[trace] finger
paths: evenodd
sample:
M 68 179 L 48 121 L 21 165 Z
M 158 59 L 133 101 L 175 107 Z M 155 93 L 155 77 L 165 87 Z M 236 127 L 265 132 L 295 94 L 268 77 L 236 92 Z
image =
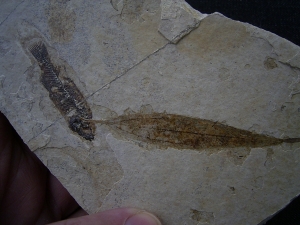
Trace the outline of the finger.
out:
M 88 213 L 80 207 L 79 208 L 63 219 L 68 219 L 75 218 L 83 216 L 88 215 Z
M 37 157 L 23 142 L 16 132 L 2 113 L 0 111 L 0 199 L 0 224 L 43 224 L 67 218 L 71 214 L 79 208 L 76 202 L 62 185 L 49 171 L 41 162 Z
M 122 208 L 118 209 L 115 209 L 102 212 L 86 216 L 76 218 L 53 223 L 50 225 L 75 225 L 73 224 L 80 225 L 161 225 L 160 221 L 153 215 L 149 213 L 142 210 L 131 208 Z

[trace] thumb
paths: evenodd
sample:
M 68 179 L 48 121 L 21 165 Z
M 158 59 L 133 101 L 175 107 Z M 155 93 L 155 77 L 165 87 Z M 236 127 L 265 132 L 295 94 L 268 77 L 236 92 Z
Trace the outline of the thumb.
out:
M 131 208 L 122 208 L 118 209 L 114 209 L 85 216 L 75 218 L 61 221 L 54 223 L 48 225 L 74 225 L 72 224 L 81 225 L 161 225 L 160 221 L 153 215 L 145 211 L 139 209 Z

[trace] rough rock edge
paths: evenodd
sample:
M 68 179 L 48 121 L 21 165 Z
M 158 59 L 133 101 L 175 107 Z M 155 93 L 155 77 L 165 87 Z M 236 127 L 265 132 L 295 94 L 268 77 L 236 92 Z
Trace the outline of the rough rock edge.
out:
M 161 0 L 160 9 L 161 7 L 161 21 L 158 30 L 167 40 L 174 44 L 178 43 L 181 39 L 199 26 L 202 19 L 204 19 L 208 14 L 203 14 L 198 11 L 194 9 L 187 3 L 183 0 Z M 122 11 L 124 4 L 123 0 L 110 0 L 110 3 L 115 10 L 119 12 Z
M 202 19 L 204 19 L 208 14 L 203 14 L 198 11 L 194 9 L 187 3 L 183 0 L 161 0 L 161 20 L 158 31 L 167 39 L 172 43 L 176 44 L 181 39 L 199 26 Z M 181 16 L 184 13 L 188 14 L 189 18 L 185 22 L 185 18 Z M 164 30 L 165 27 L 168 27 L 168 30 Z M 179 12 L 179 16 L 175 15 Z

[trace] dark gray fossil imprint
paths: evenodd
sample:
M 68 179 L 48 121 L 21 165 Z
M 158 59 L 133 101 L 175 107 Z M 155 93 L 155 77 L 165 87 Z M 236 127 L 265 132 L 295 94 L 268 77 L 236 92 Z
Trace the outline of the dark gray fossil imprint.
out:
M 93 123 L 94 122 L 86 121 L 86 119 L 92 119 L 92 113 L 84 97 L 75 84 L 70 78 L 64 75 L 60 76 L 60 72 L 59 68 L 52 63 L 46 47 L 43 42 L 39 41 L 30 46 L 29 50 L 34 57 L 37 61 L 41 70 L 40 80 L 43 85 L 49 93 L 49 97 L 60 112 L 64 116 L 68 123 L 71 130 L 77 133 L 82 137 L 88 140 L 94 140 L 94 135 L 95 127 Z

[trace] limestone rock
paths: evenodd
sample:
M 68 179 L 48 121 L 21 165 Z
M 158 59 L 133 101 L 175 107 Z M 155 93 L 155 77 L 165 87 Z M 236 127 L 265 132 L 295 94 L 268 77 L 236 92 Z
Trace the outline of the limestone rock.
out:
M 161 0 L 161 20 L 159 30 L 167 39 L 173 43 L 177 43 L 180 39 L 189 33 L 194 29 L 199 26 L 201 20 L 206 17 L 206 14 L 202 14 L 195 10 L 191 7 L 183 0 Z
M 82 207 L 90 213 L 117 207 L 138 207 L 156 213 L 165 225 L 182 224 L 256 224 L 285 206 L 294 197 L 300 193 L 300 142 L 300 124 L 299 47 L 273 34 L 250 25 L 231 20 L 218 13 L 206 15 L 194 11 L 183 1 L 176 0 L 66 1 L 28 1 L 1 2 L 1 9 L 7 9 L 0 19 L 0 109 L 7 117 L 25 142 L 70 192 Z M 275 141 L 270 144 L 253 145 L 245 141 L 248 137 L 268 137 Z M 220 147 L 203 147 L 200 140 L 211 137 Z M 232 136 L 232 127 L 241 132 L 239 136 Z M 200 121 L 193 132 L 191 121 Z M 237 140 L 240 146 L 232 148 L 230 143 Z M 134 122 L 124 122 L 124 118 L 133 118 Z M 216 126 L 221 129 L 217 135 Z M 86 132 L 93 135 L 87 137 Z

